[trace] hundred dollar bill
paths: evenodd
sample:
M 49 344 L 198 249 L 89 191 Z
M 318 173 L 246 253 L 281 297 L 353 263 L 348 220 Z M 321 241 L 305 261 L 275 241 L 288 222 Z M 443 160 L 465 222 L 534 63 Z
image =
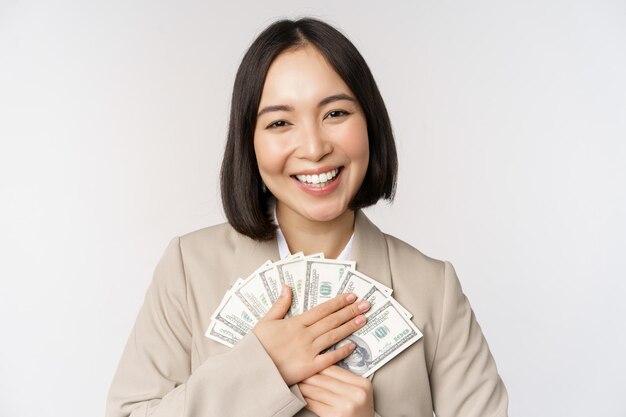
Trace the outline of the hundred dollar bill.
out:
M 306 259 L 306 268 L 305 281 L 303 287 L 302 311 L 306 311 L 336 296 L 340 284 L 344 275 L 349 268 L 355 268 L 355 261 L 340 261 L 328 259 Z
M 366 378 L 400 353 L 421 338 L 423 333 L 403 314 L 396 301 L 390 298 L 369 316 L 366 325 L 329 349 L 334 350 L 351 341 L 356 345 L 355 350 L 347 357 L 336 364 L 342 367 Z
M 279 275 L 279 281 L 283 284 L 285 284 L 291 288 L 292 292 L 292 300 L 290 309 L 287 316 L 292 316 L 300 313 L 301 287 L 304 280 L 299 278 L 303 267 L 304 258 L 288 258 L 282 261 L 281 261 L 276 264 L 276 269 Z
M 370 309 L 363 315 L 367 318 L 375 312 L 379 305 L 383 304 L 392 297 L 384 292 L 377 286 L 373 285 L 362 298 L 362 299 L 370 303 Z M 403 306 L 396 302 L 397 308 L 404 314 L 406 318 L 410 319 L 412 316 L 412 314 L 406 310 Z
M 343 281 L 336 295 L 350 292 L 354 293 L 359 300 L 364 300 L 370 302 L 370 308 L 365 315 L 367 317 L 377 309 L 377 304 L 391 298 L 390 289 L 369 277 L 357 271 L 349 270 L 346 273 L 347 277 Z M 411 318 L 412 314 L 401 305 L 397 304 L 399 309 L 404 313 L 407 318 Z
M 272 305 L 278 298 L 284 284 L 291 285 L 285 281 L 285 274 L 281 277 L 278 266 L 284 263 L 280 261 L 270 265 L 266 268 L 262 269 L 257 272 L 262 280 L 264 281 L 265 286 L 268 290 L 268 294 L 270 297 Z M 288 262 L 298 259 L 305 259 L 301 252 L 288 259 Z M 296 303 L 298 302 L 297 293 L 296 296 L 292 298 L 292 305 L 294 305 L 294 298 Z M 312 255 L 314 258 L 322 254 L 317 255 Z
M 232 328 L 219 321 L 212 320 L 205 334 L 205 336 L 209 338 L 227 346 L 231 348 L 235 345 L 240 341 L 242 337 L 239 333 L 235 332 Z
M 258 320 L 254 315 L 241 300 L 239 297 L 235 296 L 234 291 L 228 291 L 220 304 L 220 305 L 211 318 L 214 321 L 220 322 L 231 329 L 242 337 L 246 335 L 252 328 L 256 324 Z
M 319 253 L 296 259 L 286 259 L 276 263 L 276 267 L 279 274 L 279 279 L 281 284 L 285 284 L 292 289 L 292 305 L 288 313 L 289 317 L 303 313 L 303 299 L 302 299 L 306 273 L 306 259 L 323 259 L 323 254 Z
M 259 278 L 264 282 L 264 286 L 266 289 L 270 298 L 270 303 L 272 304 L 276 301 L 280 294 L 281 288 L 282 290 L 282 285 L 279 279 L 279 275 L 276 266 L 273 264 L 266 268 L 258 271 Z
M 277 266 L 282 263 L 304 258 L 302 251 L 297 253 L 288 255 L 284 260 L 273 263 L 267 263 L 265 268 L 261 268 L 257 271 L 267 283 L 270 293 L 271 302 L 274 303 L 279 296 L 285 282 L 281 278 Z
M 272 297 L 272 291 L 266 277 L 259 273 L 265 270 L 273 265 L 271 261 L 267 261 L 247 278 L 235 288 L 232 289 L 233 293 L 237 296 L 253 315 L 258 319 L 262 318 L 269 310 L 273 304 Z
M 378 287 L 382 292 L 389 296 L 392 294 L 392 289 L 387 287 L 366 275 L 351 268 L 352 269 L 347 270 L 338 287 L 335 295 L 338 295 L 350 292 L 354 293 L 359 298 L 361 298 L 374 286 Z

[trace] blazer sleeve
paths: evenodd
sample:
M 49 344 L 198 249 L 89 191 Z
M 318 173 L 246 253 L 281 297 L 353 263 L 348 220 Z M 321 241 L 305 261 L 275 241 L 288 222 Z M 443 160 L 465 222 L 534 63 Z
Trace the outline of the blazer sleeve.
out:
M 495 363 L 488 346 L 468 301 L 463 292 L 453 266 L 445 261 L 443 303 L 440 329 L 430 377 L 434 410 L 437 417 L 507 417 L 508 397 L 506 389 L 497 371 Z
M 106 417 L 149 416 L 153 417 L 230 416 L 267 416 L 286 417 L 295 415 L 305 404 L 297 386 L 288 387 L 270 358 L 252 331 L 225 354 L 210 357 L 192 373 L 191 362 L 192 334 L 187 299 L 185 275 L 179 238 L 173 238 L 155 269 L 152 281 L 124 351 L 109 392 L 106 413 Z

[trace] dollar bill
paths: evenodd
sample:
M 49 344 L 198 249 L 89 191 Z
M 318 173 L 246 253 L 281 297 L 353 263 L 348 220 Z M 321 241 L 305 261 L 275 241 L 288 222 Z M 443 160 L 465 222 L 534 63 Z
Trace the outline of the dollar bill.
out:
M 353 269 L 348 269 L 345 274 L 334 295 L 337 295 L 352 292 L 360 299 L 374 286 L 378 287 L 381 291 L 389 296 L 392 294 L 392 290 L 368 276 L 360 272 Z
M 230 327 L 219 321 L 212 320 L 210 325 L 207 330 L 205 336 L 220 343 L 232 348 L 240 341 L 243 336 L 236 332 Z
M 265 270 L 272 267 L 273 263 L 271 261 L 267 261 L 234 289 L 233 287 L 233 292 L 256 318 L 259 319 L 263 317 L 271 307 L 276 298 L 272 294 L 272 290 L 265 276 L 259 274 Z
M 337 363 L 341 367 L 366 378 L 422 337 L 422 332 L 403 314 L 396 301 L 390 298 L 369 316 L 366 325 L 331 348 L 331 350 L 336 349 L 350 342 L 355 343 L 356 348 L 350 355 Z
M 339 288 L 336 295 L 351 292 L 355 294 L 359 300 L 364 300 L 370 302 L 370 309 L 365 314 L 366 318 L 370 315 L 377 309 L 377 305 L 381 302 L 383 303 L 391 298 L 391 290 L 375 280 L 355 270 L 348 270 L 345 278 Z M 402 311 L 405 316 L 410 319 L 413 315 L 398 303 L 398 308 Z
M 278 298 L 280 294 L 282 287 L 279 277 L 278 271 L 275 265 L 271 265 L 264 269 L 258 271 L 259 278 L 263 282 L 268 294 L 270 298 L 270 303 L 273 304 Z
M 352 268 L 347 270 L 337 289 L 336 295 L 349 293 L 350 292 L 357 296 L 358 299 L 362 299 L 372 287 L 378 286 L 382 292 L 383 292 L 391 297 L 391 289 L 386 287 L 379 282 Z
M 305 281 L 303 287 L 302 311 L 306 311 L 336 296 L 343 277 L 349 268 L 355 268 L 355 261 L 340 261 L 328 259 L 305 259 L 306 266 Z
M 363 315 L 367 318 L 375 312 L 379 305 L 379 304 L 383 304 L 392 297 L 383 291 L 377 285 L 373 285 L 362 298 L 362 299 L 370 303 L 370 309 Z M 406 310 L 403 306 L 396 302 L 397 307 L 403 314 L 406 318 L 410 319 L 412 316 L 412 314 Z
M 303 313 L 303 289 L 306 277 L 306 259 L 323 259 L 323 254 L 319 253 L 300 258 L 290 259 L 286 259 L 276 263 L 276 267 L 279 274 L 279 279 L 282 284 L 285 284 L 292 289 L 292 305 L 288 313 L 289 317 Z
M 219 322 L 230 328 L 242 337 L 246 335 L 258 321 L 258 320 L 255 316 L 233 291 L 227 291 L 227 292 L 219 306 L 211 318 L 211 320 Z

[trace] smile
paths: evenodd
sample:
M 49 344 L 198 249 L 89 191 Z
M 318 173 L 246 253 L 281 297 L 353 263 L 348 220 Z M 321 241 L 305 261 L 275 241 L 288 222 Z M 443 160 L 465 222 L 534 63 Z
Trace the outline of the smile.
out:
M 319 174 L 305 175 L 295 175 L 295 177 L 299 182 L 308 186 L 318 187 L 321 188 L 326 186 L 335 180 L 340 171 L 340 168 L 337 168 L 324 173 Z

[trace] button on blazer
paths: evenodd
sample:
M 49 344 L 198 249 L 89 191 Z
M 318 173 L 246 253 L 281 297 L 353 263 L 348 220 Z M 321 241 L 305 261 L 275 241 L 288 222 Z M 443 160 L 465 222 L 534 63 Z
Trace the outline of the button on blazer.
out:
M 287 386 L 264 348 L 251 331 L 232 350 L 204 336 L 212 315 L 225 293 L 238 277 L 246 277 L 267 260 L 279 260 L 277 241 L 258 242 L 238 233 L 228 223 L 201 229 L 171 240 L 155 270 L 153 279 L 131 333 L 112 383 L 107 401 L 106 416 L 197 417 L 220 416 L 237 417 L 260 416 L 312 416 L 297 386 Z M 445 417 L 507 417 L 508 396 L 484 337 L 450 263 L 432 259 L 400 240 L 382 232 L 360 211 L 356 212 L 352 254 L 358 270 L 392 288 L 394 298 L 413 314 L 412 320 L 424 336 L 370 376 L 374 390 L 375 411 L 378 416 Z

